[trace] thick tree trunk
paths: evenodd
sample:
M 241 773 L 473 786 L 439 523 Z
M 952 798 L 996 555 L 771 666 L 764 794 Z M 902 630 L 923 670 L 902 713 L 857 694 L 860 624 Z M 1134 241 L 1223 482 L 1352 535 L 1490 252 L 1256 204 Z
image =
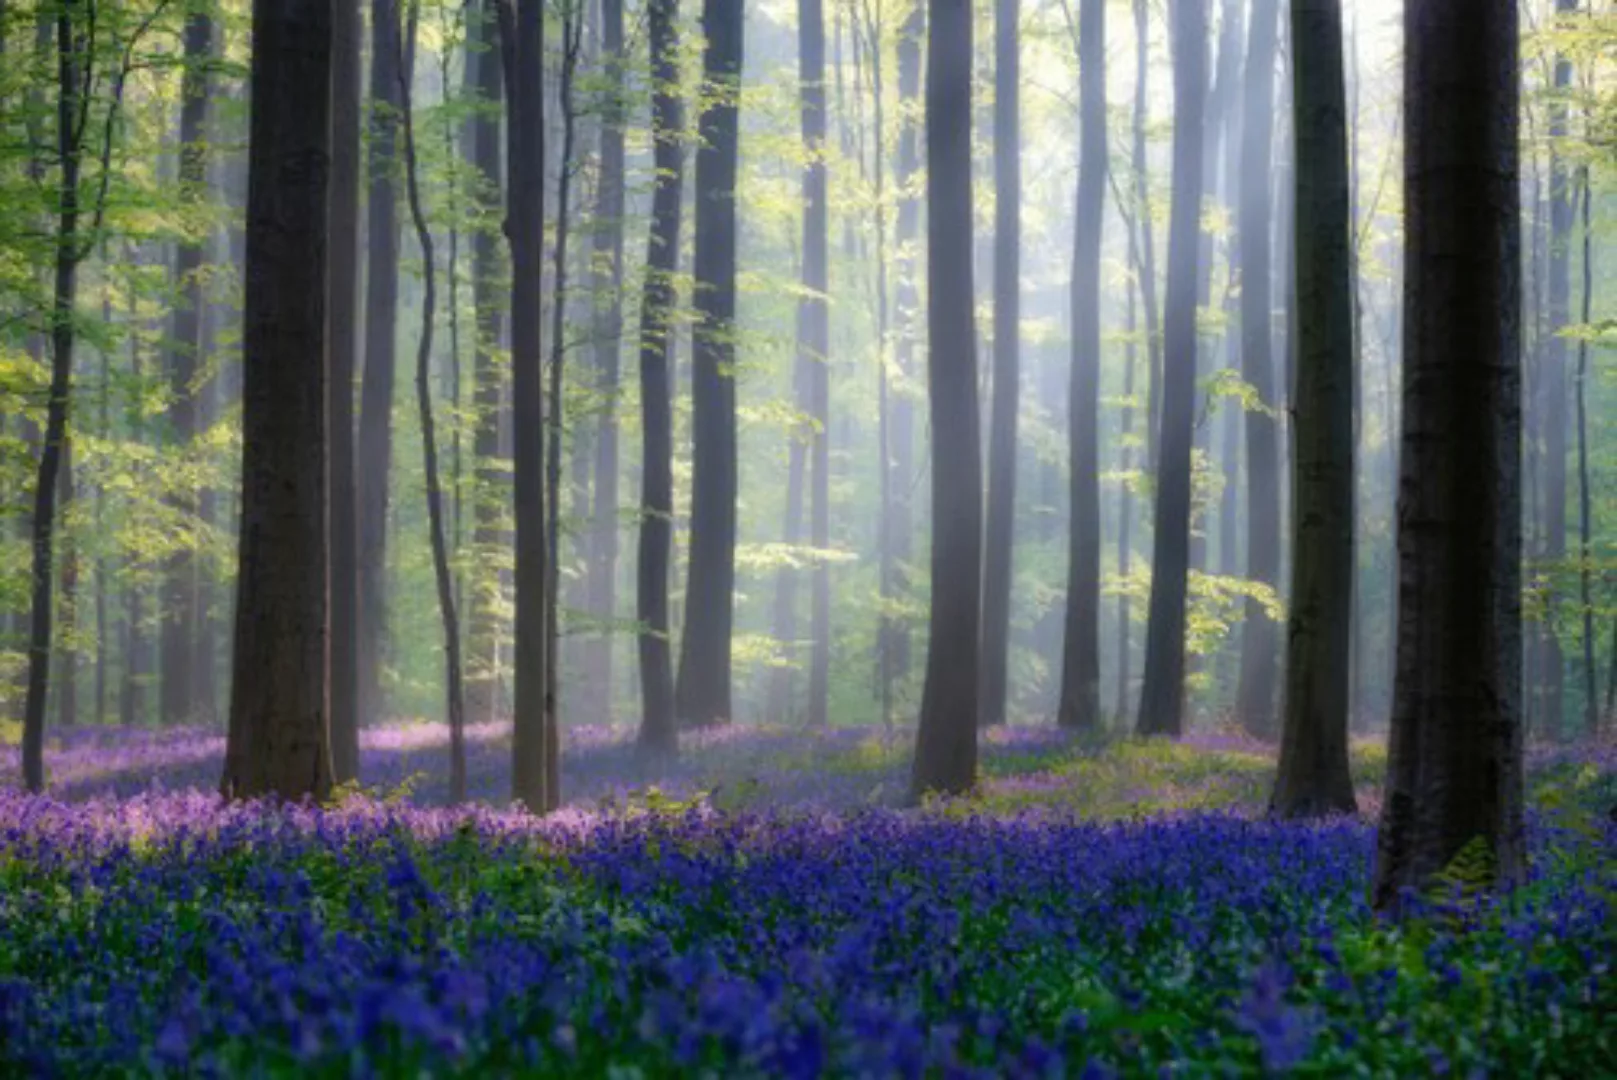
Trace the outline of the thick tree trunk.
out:
M 196 391 L 201 339 L 203 241 L 200 236 L 189 236 L 176 244 L 172 273 L 174 286 L 181 298 L 171 314 L 168 372 L 171 392 L 170 428 L 176 451 L 184 457 L 198 429 Z M 161 715 L 165 723 L 183 723 L 193 719 L 197 708 L 194 665 L 196 636 L 198 632 L 196 566 L 190 547 L 182 544 L 166 565 L 162 631 Z M 206 194 L 206 124 L 209 101 L 209 69 L 212 59 L 212 19 L 200 8 L 188 14 L 184 35 L 179 135 L 180 153 L 179 194 L 191 206 L 203 200 Z M 174 509 L 183 514 L 195 514 L 195 499 L 187 492 L 174 498 Z
M 912 778 L 912 794 L 918 798 L 931 791 L 952 794 L 968 791 L 976 780 L 982 506 L 981 465 L 972 261 L 972 170 L 970 129 L 972 86 L 972 10 L 967 0 L 929 0 L 925 120 L 928 222 L 927 253 L 930 429 L 933 433 L 931 603 L 928 656 Z
M 1354 585 L 1354 371 L 1351 244 L 1341 0 L 1294 0 L 1291 19 L 1297 170 L 1296 174 L 1298 339 L 1292 581 L 1286 671 L 1285 713 L 1277 779 L 1270 810 L 1286 818 L 1352 812 L 1356 809 L 1348 758 L 1351 632 Z
M 1196 324 L 1196 284 L 1202 168 L 1203 115 L 1206 92 L 1206 0 L 1176 0 L 1175 16 L 1173 200 L 1169 240 L 1162 396 L 1151 588 L 1144 671 L 1138 726 L 1139 734 L 1178 736 L 1182 733 L 1185 665 L 1185 641 L 1191 500 L 1191 452 L 1193 435 L 1197 339 Z
M 648 0 L 650 66 L 654 83 L 652 110 L 655 176 L 651 225 L 642 298 L 639 348 L 643 438 L 641 513 L 637 573 L 638 646 L 643 710 L 639 739 L 643 751 L 654 756 L 671 756 L 677 747 L 671 656 L 668 581 L 673 528 L 671 364 L 675 333 L 671 321 L 676 295 L 673 278 L 678 266 L 683 160 L 681 140 L 684 123 L 679 84 L 677 0 Z
M 1279 430 L 1273 411 L 1278 405 L 1272 350 L 1274 318 L 1271 288 L 1271 179 L 1274 166 L 1272 145 L 1278 0 L 1253 0 L 1245 85 L 1246 115 L 1261 121 L 1243 125 L 1242 188 L 1240 199 L 1242 375 L 1255 392 L 1259 405 L 1245 414 L 1248 493 L 1246 577 L 1252 581 L 1278 589 L 1280 570 L 1280 513 Z M 1236 700 L 1236 718 L 1248 732 L 1265 737 L 1274 734 L 1280 643 L 1277 625 L 1256 601 L 1247 601 L 1243 626 L 1240 674 Z
M 1014 552 L 1020 370 L 1021 194 L 1019 0 L 995 0 L 993 155 L 995 215 L 993 248 L 992 381 L 980 643 L 979 724 L 992 727 L 1005 723 L 1011 591 Z M 1074 477 L 1082 465 L 1074 459 Z
M 328 338 L 330 381 L 328 388 L 328 453 L 330 484 L 329 518 L 330 724 L 333 781 L 342 784 L 359 778 L 359 724 L 356 662 L 359 556 L 357 529 L 357 480 L 355 464 L 354 392 L 358 353 L 360 251 L 359 210 L 361 133 L 361 0 L 338 0 L 333 4 L 332 161 L 329 198 L 329 278 Z
M 1105 6 L 1103 0 L 1084 0 L 1079 16 L 1080 154 L 1071 296 L 1073 338 L 1068 427 L 1070 463 L 1069 565 L 1059 722 L 1062 727 L 1093 730 L 1101 724 L 1099 641 L 1101 550 L 1099 459 L 1099 391 L 1101 356 L 1101 260 L 1108 161 L 1105 85 Z
M 247 218 L 246 310 L 244 314 L 242 510 L 232 704 L 222 790 L 229 797 L 325 798 L 332 784 L 328 735 L 327 633 L 326 310 L 328 181 L 331 147 L 332 6 L 328 0 L 255 0 L 253 11 L 252 97 Z
M 366 281 L 364 346 L 365 356 L 357 440 L 358 549 L 365 557 L 359 560 L 358 591 L 357 685 L 358 719 L 361 724 L 375 722 L 386 715 L 382 678 L 387 634 L 386 555 L 390 477 L 392 461 L 392 416 L 395 395 L 399 252 L 399 228 L 396 175 L 400 80 L 399 65 L 403 51 L 398 0 L 372 0 L 368 181 L 366 242 L 369 259 Z
M 619 437 L 617 413 L 620 380 L 625 194 L 624 182 L 626 101 L 623 0 L 601 0 L 603 66 L 609 83 L 600 134 L 600 165 L 593 239 L 595 318 L 593 333 L 597 390 L 602 402 L 595 442 L 591 538 L 588 551 L 586 608 L 605 625 L 583 645 L 583 663 L 580 678 L 585 714 L 602 722 L 612 719 L 614 626 L 617 615 L 616 580 L 619 546 Z
M 545 813 L 559 805 L 555 763 L 559 739 L 549 723 L 549 673 L 546 619 L 549 581 L 545 484 L 545 419 L 543 393 L 542 293 L 544 120 L 543 103 L 544 10 L 542 0 L 508 0 L 500 8 L 508 119 L 508 234 L 512 260 L 511 293 L 512 432 L 514 467 L 516 625 L 513 658 L 515 677 L 512 795 L 534 813 Z
M 1518 15 L 1515 0 L 1426 0 L 1405 9 L 1406 199 L 1405 378 L 1400 490 L 1398 656 L 1386 792 L 1378 841 L 1372 900 L 1378 909 L 1401 913 L 1406 889 L 1421 889 L 1465 850 L 1483 850 L 1467 863 L 1510 885 L 1525 875 L 1521 739 L 1520 299 L 1518 154 Z
M 702 23 L 705 35 L 704 78 L 713 101 L 700 117 L 695 185 L 696 207 L 694 264 L 696 325 L 693 336 L 692 415 L 693 443 L 689 573 L 685 622 L 676 693 L 676 710 L 683 725 L 696 728 L 726 723 L 732 718 L 731 657 L 734 605 L 737 475 L 734 317 L 736 298 L 736 182 L 739 142 L 739 89 L 743 58 L 743 5 L 740 0 L 704 0 Z
M 503 575 L 493 568 L 506 545 L 506 508 L 509 498 L 509 465 L 502 459 L 499 424 L 509 376 L 497 359 L 502 349 L 503 302 L 499 286 L 504 269 L 497 232 L 485 224 L 472 237 L 472 284 L 476 339 L 473 372 L 474 431 L 472 448 L 474 463 L 472 550 L 477 571 L 471 580 L 467 649 L 467 715 L 470 723 L 490 722 L 503 714 L 501 672 Z M 501 217 L 502 177 L 499 116 L 494 110 L 501 102 L 502 61 L 496 29 L 496 7 L 502 0 L 487 0 L 469 14 L 468 87 L 483 105 L 469 123 L 469 152 L 479 213 L 489 221 Z

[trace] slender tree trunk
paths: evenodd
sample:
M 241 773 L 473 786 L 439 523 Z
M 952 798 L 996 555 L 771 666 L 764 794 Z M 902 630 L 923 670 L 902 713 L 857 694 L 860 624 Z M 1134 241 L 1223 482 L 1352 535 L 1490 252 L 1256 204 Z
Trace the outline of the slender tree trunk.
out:
M 434 243 L 420 196 L 417 156 L 410 84 L 414 72 L 400 57 L 400 96 L 407 199 L 423 261 L 424 286 L 421 331 L 418 345 L 415 382 L 423 444 L 425 486 L 433 564 L 444 637 L 446 706 L 450 732 L 451 774 L 451 803 L 461 803 L 466 798 L 466 767 L 460 634 L 449 555 L 445 508 L 439 473 L 436 427 L 431 388 L 431 360 L 435 325 L 436 283 Z M 413 34 L 418 24 L 419 0 L 412 0 L 409 22 Z
M 75 723 L 78 713 L 77 685 L 79 665 L 79 652 L 77 643 L 80 562 L 75 535 L 65 528 L 65 520 L 61 541 L 61 578 L 60 582 L 61 632 L 59 636 L 62 670 L 56 681 L 59 727 L 68 727 Z M 71 505 L 75 496 L 73 465 L 73 439 L 70 432 L 64 436 L 60 477 L 60 503 L 64 508 Z
M 73 310 L 76 301 L 80 238 L 80 176 L 83 145 L 79 128 L 81 57 L 75 30 L 76 0 L 66 0 L 57 11 L 56 28 L 58 71 L 57 145 L 59 177 L 55 259 L 51 317 L 51 373 L 46 421 L 35 484 L 31 534 L 32 560 L 29 648 L 22 745 L 23 782 L 30 792 L 39 793 L 44 787 L 43 742 L 53 631 L 52 620 L 53 558 L 61 466 L 68 436 L 74 344 Z
M 1105 84 L 1105 6 L 1103 0 L 1084 0 L 1079 15 L 1080 153 L 1071 295 L 1073 337 L 1069 411 L 1070 499 L 1068 591 L 1059 722 L 1062 727 L 1093 730 L 1101 725 L 1099 641 L 1101 550 L 1099 454 L 1101 335 L 1101 263 L 1108 161 Z
M 982 495 L 973 275 L 972 172 L 970 126 L 972 103 L 972 9 L 967 0 L 929 0 L 925 122 L 927 171 L 928 239 L 927 252 L 930 428 L 933 433 L 931 603 L 928 655 L 912 777 L 912 794 L 918 798 L 929 792 L 953 794 L 968 791 L 976 780 L 979 643 L 982 558 Z
M 809 409 L 816 422 L 809 441 L 812 466 L 810 539 L 816 550 L 812 576 L 811 654 L 809 680 L 808 724 L 817 729 L 828 725 L 829 640 L 829 567 L 824 554 L 829 545 L 829 399 L 828 222 L 827 172 L 825 161 L 826 118 L 824 17 L 821 0 L 799 0 L 799 66 L 801 134 L 807 161 L 802 176 L 803 295 L 798 306 L 798 364 L 805 377 Z
M 1249 408 L 1245 416 L 1248 481 L 1247 578 L 1275 589 L 1280 581 L 1280 510 L 1279 429 L 1273 412 L 1279 405 L 1271 347 L 1274 321 L 1271 293 L 1270 238 L 1271 177 L 1273 172 L 1272 124 L 1266 120 L 1273 115 L 1278 9 L 1277 0 L 1253 0 L 1245 86 L 1247 116 L 1264 121 L 1244 124 L 1239 228 L 1242 236 L 1242 363 L 1244 380 L 1255 390 L 1258 408 Z M 1261 737 L 1274 734 L 1280 643 L 1277 625 L 1258 602 L 1248 600 L 1244 618 L 1236 717 L 1246 730 Z
M 900 118 L 895 184 L 899 192 L 895 235 L 896 251 L 895 309 L 897 328 L 894 352 L 895 390 L 892 400 L 887 462 L 891 492 L 891 513 L 888 536 L 893 561 L 893 598 L 900 603 L 910 592 L 910 564 L 913 557 L 913 490 L 916 482 L 913 380 L 916 372 L 915 349 L 920 333 L 917 257 L 921 244 L 920 207 L 915 178 L 920 169 L 920 127 L 918 101 L 921 92 L 922 40 L 925 33 L 927 3 L 914 0 L 899 31 L 896 49 Z M 882 646 L 886 659 L 886 670 L 892 683 L 906 678 L 911 666 L 911 636 L 907 618 L 889 616 L 883 621 L 886 634 Z
M 1005 723 L 1012 571 L 1014 554 L 1020 366 L 1021 193 L 1019 0 L 995 0 L 993 135 L 994 212 L 992 350 L 993 365 L 982 598 L 979 723 L 986 727 Z M 1074 458 L 1074 490 L 1083 482 L 1075 478 L 1082 465 Z M 1073 416 L 1072 430 L 1077 430 L 1079 417 Z M 1079 510 L 1075 501 L 1074 522 L 1077 526 Z M 1069 596 L 1069 614 L 1075 605 Z
M 650 66 L 653 80 L 652 127 L 655 179 L 642 302 L 639 346 L 643 437 L 641 516 L 637 568 L 638 647 L 643 707 L 640 746 L 653 756 L 672 756 L 677 746 L 671 657 L 668 579 L 673 527 L 671 366 L 674 337 L 672 319 L 678 263 L 683 161 L 681 141 L 684 122 L 679 83 L 677 0 L 648 0 Z
M 1564 717 L 1564 656 L 1558 624 L 1558 597 L 1555 583 L 1567 555 L 1568 426 L 1567 339 L 1561 335 L 1570 320 L 1572 233 L 1576 211 L 1572 179 L 1561 145 L 1568 135 L 1566 96 L 1571 89 L 1572 64 L 1565 55 L 1556 55 L 1553 71 L 1554 93 L 1549 102 L 1549 246 L 1547 268 L 1547 310 L 1540 391 L 1543 450 L 1542 494 L 1544 571 L 1549 584 L 1546 590 L 1544 657 L 1541 670 L 1543 726 L 1546 733 L 1559 734 Z M 1555 12 L 1560 15 L 1578 11 L 1578 0 L 1555 0 Z
M 1594 736 L 1600 727 L 1595 652 L 1595 631 L 1592 592 L 1592 513 L 1588 445 L 1587 388 L 1589 369 L 1589 342 L 1587 334 L 1579 337 L 1576 383 L 1577 452 L 1580 544 L 1579 573 L 1584 671 L 1584 728 L 1587 735 Z M 1592 321 L 1594 247 L 1593 243 L 1590 176 L 1585 165 L 1582 180 L 1582 307 L 1580 321 L 1586 328 Z
M 176 244 L 172 280 L 181 297 L 171 315 L 168 371 L 171 391 L 170 426 L 176 452 L 185 457 L 197 432 L 196 382 L 199 368 L 203 295 L 200 273 L 204 251 L 201 236 L 189 236 Z M 184 723 L 194 718 L 196 702 L 194 641 L 198 633 L 196 567 L 191 548 L 182 544 L 164 568 L 165 593 L 162 628 L 161 716 L 166 723 Z M 180 157 L 179 191 L 182 199 L 194 206 L 206 197 L 206 125 L 209 101 L 209 69 L 212 59 L 212 20 L 204 9 L 190 11 L 185 26 L 179 131 Z M 195 514 L 194 497 L 188 492 L 175 496 L 173 509 L 183 514 Z
M 1158 460 L 1151 592 L 1138 730 L 1141 735 L 1180 736 L 1183 724 L 1186 613 L 1191 501 L 1191 451 L 1193 435 L 1197 339 L 1195 302 L 1202 165 L 1203 118 L 1206 90 L 1206 15 L 1204 0 L 1179 0 L 1175 8 L 1175 116 L 1172 211 L 1169 242 L 1160 445 Z
M 869 87 L 873 106 L 873 223 L 876 236 L 876 314 L 879 481 L 879 521 L 877 527 L 879 598 L 882 613 L 879 618 L 876 667 L 878 706 L 884 730 L 891 732 L 893 721 L 893 675 L 889 607 L 896 595 L 897 575 L 891 532 L 894 499 L 892 467 L 893 413 L 888 364 L 890 317 L 886 187 L 886 124 L 883 64 L 884 11 L 880 5 L 865 8 L 865 27 L 871 55 Z
M 329 202 L 329 286 L 328 335 L 330 382 L 328 389 L 329 522 L 330 726 L 333 782 L 346 783 L 359 778 L 359 725 L 356 659 L 359 567 L 357 481 L 355 459 L 354 388 L 358 354 L 360 250 L 359 217 L 361 130 L 361 0 L 338 0 L 333 5 L 332 154 Z
M 1149 83 L 1149 0 L 1132 0 L 1136 45 L 1136 69 L 1131 150 L 1136 220 L 1140 230 L 1140 263 L 1138 270 L 1147 343 L 1148 397 L 1145 430 L 1147 470 L 1153 476 L 1157 474 L 1160 433 L 1163 348 L 1157 294 L 1157 273 L 1155 257 L 1155 234 L 1150 211 L 1150 181 L 1147 130 L 1150 116 Z
M 587 576 L 587 609 L 607 625 L 586 644 L 581 682 L 592 704 L 586 714 L 610 720 L 612 707 L 614 622 L 617 613 L 616 580 L 619 546 L 619 436 L 617 415 L 622 340 L 625 189 L 624 185 L 626 100 L 623 0 L 601 0 L 603 66 L 609 83 L 600 134 L 600 172 L 593 236 L 595 324 L 593 329 L 597 390 L 603 400 L 595 442 L 592 529 Z
M 1470 861 L 1508 886 L 1526 875 L 1520 730 L 1521 540 L 1520 495 L 1519 92 L 1516 0 L 1426 0 L 1405 10 L 1406 203 L 1405 377 L 1399 513 L 1400 590 L 1397 669 L 1386 787 L 1371 898 L 1376 908 L 1400 914 L 1406 889 L 1421 889 L 1464 850 L 1480 844 L 1487 858 Z
M 542 275 L 544 163 L 543 75 L 544 13 L 542 0 L 508 0 L 499 7 L 506 82 L 508 127 L 508 233 L 512 257 L 511 300 L 512 426 L 514 467 L 516 623 L 514 653 L 513 796 L 534 813 L 545 813 L 559 805 L 559 792 L 552 783 L 559 740 L 548 722 L 550 672 L 546 639 L 549 583 L 545 493 L 545 424 L 542 379 Z
M 731 656 L 734 609 L 737 473 L 734 317 L 736 296 L 736 179 L 739 143 L 739 88 L 743 59 L 743 6 L 740 0 L 703 0 L 705 82 L 715 98 L 700 118 L 696 173 L 696 212 L 694 261 L 696 324 L 693 340 L 693 443 L 691 533 L 685 626 L 676 692 L 676 710 L 685 726 L 705 727 L 731 720 Z
M 472 235 L 472 285 L 476 330 L 473 376 L 474 431 L 472 448 L 474 463 L 472 553 L 476 573 L 471 582 L 467 653 L 467 717 L 472 724 L 492 721 L 502 713 L 501 681 L 503 575 L 491 566 L 506 547 L 504 508 L 509 500 L 509 470 L 502 457 L 499 426 L 509 375 L 497 358 L 502 349 L 503 304 L 499 287 L 503 267 L 496 228 L 485 224 Z M 502 0 L 487 0 L 469 15 L 468 84 L 481 106 L 469 122 L 469 153 L 479 216 L 490 222 L 501 217 L 502 167 L 500 147 L 501 57 L 496 29 L 496 7 Z
M 242 508 L 236 638 L 229 733 L 221 791 L 228 797 L 325 798 L 331 785 L 327 667 L 326 307 L 328 183 L 331 149 L 332 4 L 327 0 L 255 0 L 253 11 L 252 97 L 247 218 L 246 310 L 244 315 Z
M 392 462 L 392 416 L 395 395 L 399 244 L 396 176 L 400 78 L 399 61 L 403 51 L 398 0 L 372 0 L 368 180 L 366 245 L 368 250 L 365 308 L 365 358 L 357 439 L 356 480 L 358 493 L 357 544 L 364 557 L 358 560 L 357 718 L 361 725 L 382 719 L 388 711 L 381 682 L 387 632 L 386 566 L 389 484 Z
M 1270 810 L 1288 818 L 1356 811 L 1348 757 L 1351 633 L 1354 586 L 1354 376 L 1352 270 L 1343 42 L 1340 0 L 1294 0 L 1291 16 L 1296 152 L 1298 345 L 1295 431 L 1297 435 L 1292 579 L 1286 671 L 1285 712 L 1277 779 Z
M 781 567 L 777 575 L 773 609 L 774 636 L 782 651 L 784 663 L 771 673 L 765 716 L 771 724 L 789 723 L 793 717 L 793 686 L 796 667 L 797 635 L 797 571 L 794 558 Z M 789 548 L 796 548 L 802 541 L 803 492 L 807 461 L 808 436 L 804 425 L 795 425 L 789 433 L 788 463 L 782 540 Z M 806 405 L 808 377 L 804 358 L 800 350 L 793 362 L 794 401 L 801 407 Z

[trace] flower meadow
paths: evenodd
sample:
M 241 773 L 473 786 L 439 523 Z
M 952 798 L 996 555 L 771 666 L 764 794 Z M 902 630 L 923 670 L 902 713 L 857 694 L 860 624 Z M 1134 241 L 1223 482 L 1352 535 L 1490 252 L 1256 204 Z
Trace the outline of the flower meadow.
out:
M 994 732 L 987 742 L 980 799 L 903 811 L 894 805 L 908 748 L 860 731 L 819 737 L 741 729 L 692 739 L 679 766 L 648 777 L 621 735 L 575 732 L 565 761 L 571 805 L 543 821 L 496 804 L 503 750 L 498 732 L 473 732 L 474 807 L 439 806 L 439 729 L 407 726 L 367 734 L 366 774 L 385 788 L 345 793 L 327 807 L 226 804 L 206 790 L 218 768 L 215 734 L 70 732 L 52 748 L 53 796 L 0 793 L 0 1074 L 24 1076 L 1045 1077 L 1198 1076 L 1617 1076 L 1617 826 L 1607 812 L 1617 768 L 1608 747 L 1534 757 L 1533 881 L 1506 901 L 1472 895 L 1463 864 L 1404 926 L 1383 924 L 1365 906 L 1374 827 L 1359 818 L 1293 825 L 1262 820 L 1249 800 L 1270 760 L 1262 745 L 1210 737 L 1178 744 L 1079 745 L 1046 731 Z M 1374 779 L 1376 755 L 1360 747 L 1355 762 Z

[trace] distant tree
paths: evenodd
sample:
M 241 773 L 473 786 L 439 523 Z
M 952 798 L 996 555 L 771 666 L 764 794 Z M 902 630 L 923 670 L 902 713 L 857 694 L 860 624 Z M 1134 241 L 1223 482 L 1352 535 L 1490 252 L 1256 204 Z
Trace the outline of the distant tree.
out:
M 459 621 L 450 558 L 443 490 L 440 478 L 435 412 L 432 399 L 431 369 L 436 313 L 436 281 L 434 239 L 425 212 L 420 188 L 411 85 L 413 74 L 414 39 L 419 23 L 419 0 L 409 0 L 410 49 L 400 64 L 400 100 L 407 200 L 423 262 L 423 294 L 415 380 L 423 447 L 424 480 L 435 583 L 444 639 L 446 712 L 450 730 L 450 799 L 457 804 L 466 798 L 466 767 L 462 673 Z
M 1147 133 L 1150 120 L 1149 76 L 1150 70 L 1150 9 L 1148 0 L 1132 0 L 1136 48 L 1135 94 L 1131 128 L 1131 160 L 1134 185 L 1135 221 L 1139 235 L 1134 270 L 1139 282 L 1147 347 L 1148 388 L 1145 433 L 1147 470 L 1152 474 L 1156 473 L 1160 436 L 1163 345 L 1157 289 L 1157 271 L 1155 253 L 1155 233 L 1150 214 L 1150 164 Z
M 1296 260 L 1298 317 L 1293 551 L 1283 727 L 1278 775 L 1270 810 L 1286 818 L 1356 811 L 1348 754 L 1354 565 L 1354 356 L 1350 209 L 1341 0 L 1294 0 L 1291 19 L 1296 145 Z
M 503 66 L 497 30 L 497 8 L 505 0 L 485 0 L 468 14 L 468 83 L 478 106 L 468 125 L 469 156 L 473 177 L 473 199 L 483 225 L 472 234 L 472 285 L 475 326 L 473 373 L 474 430 L 473 435 L 474 483 L 472 545 L 479 566 L 487 565 L 506 542 L 504 506 L 510 495 L 507 471 L 500 452 L 500 418 L 510 379 L 499 360 L 504 304 L 499 294 L 504 271 L 497 228 L 502 216 L 502 166 L 500 140 Z M 474 723 L 494 720 L 501 712 L 501 575 L 484 569 L 473 579 L 470 592 L 467 643 L 467 717 Z
M 222 791 L 229 797 L 325 798 L 331 786 L 327 669 L 326 309 L 328 184 L 331 150 L 332 5 L 329 0 L 254 0 L 242 405 L 243 445 L 237 619 L 230 719 Z
M 1272 349 L 1274 318 L 1271 288 L 1270 242 L 1273 159 L 1272 122 L 1250 122 L 1243 125 L 1240 212 L 1242 375 L 1258 399 L 1245 413 L 1248 492 L 1247 515 L 1246 577 L 1263 585 L 1278 587 L 1280 576 L 1280 470 L 1279 428 L 1273 412 L 1278 403 Z M 1236 703 L 1236 716 L 1248 731 L 1265 736 L 1273 735 L 1280 647 L 1276 624 L 1256 600 L 1248 600 L 1243 624 L 1240 674 Z M 1279 0 L 1254 0 L 1250 21 L 1245 84 L 1245 116 L 1264 119 L 1274 114 L 1275 61 L 1278 32 Z
M 549 552 L 547 539 L 544 399 L 543 395 L 542 284 L 544 165 L 543 61 L 544 51 L 544 0 L 508 0 L 499 8 L 507 98 L 508 237 L 511 251 L 511 341 L 515 527 L 515 691 L 513 729 L 513 797 L 538 814 L 559 805 L 557 760 L 559 742 L 548 706 L 550 681 L 546 627 Z
M 816 422 L 810 438 L 812 469 L 810 533 L 817 555 L 813 569 L 808 724 L 814 728 L 826 727 L 828 719 L 830 635 L 830 599 L 829 566 L 823 554 L 829 546 L 830 462 L 830 345 L 828 296 L 828 205 L 825 154 L 826 127 L 824 18 L 822 0 L 799 0 L 799 65 L 801 132 L 807 159 L 802 178 L 803 295 L 798 310 L 799 369 L 805 378 L 809 410 Z
M 1020 389 L 1021 251 L 1020 0 L 995 0 L 993 135 L 994 212 L 992 348 L 993 371 L 988 461 L 979 682 L 979 723 L 994 727 L 1006 721 L 1007 673 L 1014 540 Z
M 203 235 L 195 230 L 175 244 L 172 280 L 181 298 L 171 313 L 168 370 L 171 393 L 170 420 L 173 439 L 181 454 L 188 452 L 199 426 L 196 395 L 201 341 Z M 198 634 L 197 570 L 190 545 L 180 545 L 164 570 L 166 591 L 163 615 L 161 714 L 166 723 L 183 723 L 197 718 L 194 640 Z M 183 44 L 179 138 L 180 152 L 179 195 L 192 208 L 206 200 L 206 123 L 209 105 L 213 23 L 205 7 L 196 4 L 187 14 Z M 195 499 L 188 493 L 174 499 L 178 511 L 195 513 Z
M 1206 94 L 1206 0 L 1175 0 L 1173 34 L 1175 99 L 1172 209 L 1169 240 L 1164 352 L 1152 576 L 1143 683 L 1138 724 L 1139 734 L 1179 736 L 1182 732 L 1186 643 L 1185 639 L 1190 533 L 1191 471 L 1196 365 L 1196 282 L 1200 227 L 1200 192 L 1203 169 L 1203 112 Z
M 925 119 L 926 131 L 927 253 L 930 429 L 932 433 L 932 497 L 931 610 L 928 654 L 912 778 L 912 795 L 965 792 L 974 785 L 976 776 L 982 507 L 972 256 L 972 166 L 971 153 L 972 9 L 968 0 L 929 0 Z
M 392 467 L 392 415 L 395 395 L 399 260 L 398 167 L 398 126 L 400 111 L 400 59 L 404 55 L 398 0 L 372 0 L 366 249 L 365 352 L 357 441 L 358 545 L 365 558 L 359 560 L 358 667 L 358 715 L 361 723 L 382 719 L 386 709 L 381 682 L 387 626 L 386 557 L 390 475 Z
M 1099 469 L 1100 291 L 1101 260 L 1108 161 L 1105 84 L 1105 0 L 1084 0 L 1079 17 L 1080 153 L 1071 290 L 1073 337 L 1069 412 L 1070 504 L 1068 589 L 1059 723 L 1064 727 L 1093 730 L 1101 724 L 1099 646 L 1101 534 Z
M 676 292 L 673 278 L 678 266 L 683 160 L 681 141 L 684 120 L 679 85 L 677 0 L 648 0 L 649 52 L 653 81 L 652 128 L 655 177 L 640 325 L 640 376 L 643 436 L 641 515 L 637 571 L 638 646 L 643 706 L 640 744 L 650 755 L 670 756 L 678 746 L 671 658 L 668 581 L 673 522 L 671 365 L 674 340 L 672 320 Z
M 691 532 L 684 633 L 676 691 L 676 709 L 683 724 L 699 728 L 731 720 L 731 659 L 734 607 L 737 482 L 734 319 L 736 294 L 736 180 L 739 144 L 739 91 L 743 57 L 743 5 L 741 0 L 703 0 L 704 78 L 711 101 L 700 117 L 695 183 L 694 301 L 697 321 L 693 336 L 692 415 L 693 438 Z
M 357 477 L 355 464 L 354 385 L 358 364 L 360 249 L 359 210 L 361 135 L 361 0 L 333 0 L 332 150 L 328 214 L 329 300 L 327 326 L 330 380 L 328 387 L 328 451 L 330 486 L 329 511 L 330 730 L 333 780 L 341 785 L 359 776 L 359 718 L 357 657 L 359 552 L 357 530 Z
M 1522 801 L 1521 692 L 1521 429 L 1518 10 L 1514 0 L 1424 0 L 1405 9 L 1405 364 L 1399 500 L 1399 581 L 1397 658 L 1387 779 L 1375 863 L 1373 901 L 1378 909 L 1400 914 L 1405 889 L 1420 889 L 1468 849 L 1468 872 L 1484 871 L 1505 885 L 1521 880 L 1527 870 Z

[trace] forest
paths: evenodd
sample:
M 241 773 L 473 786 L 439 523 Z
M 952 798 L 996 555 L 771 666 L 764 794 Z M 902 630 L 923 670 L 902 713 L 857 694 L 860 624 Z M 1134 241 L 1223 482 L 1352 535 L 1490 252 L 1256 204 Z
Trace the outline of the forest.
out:
M 0 0 L 0 1077 L 1268 1077 L 1605 1077 L 1617 1070 L 1617 263 L 1602 257 L 1617 228 L 1617 3 L 1585 0 Z

